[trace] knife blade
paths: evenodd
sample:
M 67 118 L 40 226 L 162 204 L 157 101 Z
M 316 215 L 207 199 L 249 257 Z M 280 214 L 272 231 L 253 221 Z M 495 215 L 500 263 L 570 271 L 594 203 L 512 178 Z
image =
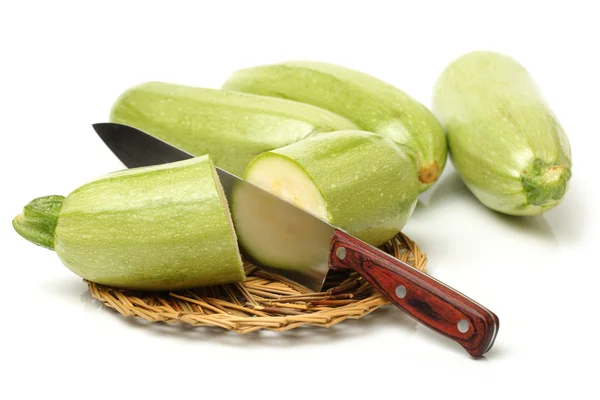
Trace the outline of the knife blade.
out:
M 224 170 L 217 167 L 217 172 L 231 211 L 242 254 L 260 266 L 277 272 L 314 290 L 321 290 L 329 271 L 356 271 L 395 305 L 429 328 L 457 342 L 473 357 L 481 356 L 493 346 L 499 327 L 499 319 L 494 313 L 451 287 L 380 250 L 363 242 L 344 231 Z M 99 123 L 93 125 L 94 130 L 119 159 L 129 168 L 161 164 L 187 159 L 194 156 L 131 126 L 112 123 Z

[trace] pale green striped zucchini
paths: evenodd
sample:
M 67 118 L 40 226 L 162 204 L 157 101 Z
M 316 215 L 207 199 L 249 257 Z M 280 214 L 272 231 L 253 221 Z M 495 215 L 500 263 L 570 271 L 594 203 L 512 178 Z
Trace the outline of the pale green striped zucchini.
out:
M 245 276 L 227 203 L 210 157 L 204 156 L 189 160 L 157 166 L 132 169 L 112 173 L 79 187 L 67 196 L 48 196 L 36 199 L 25 206 L 23 213 L 14 219 L 13 224 L 19 234 L 36 244 L 54 250 L 66 267 L 78 275 L 93 282 L 131 289 L 156 290 L 170 290 L 243 281 Z
M 313 106 L 292 101 L 228 91 L 202 88 L 159 82 L 147 82 L 128 89 L 113 104 L 110 115 L 110 121 L 136 127 L 196 156 L 210 154 L 216 165 L 236 175 L 241 175 L 249 162 L 262 152 L 278 148 L 299 141 L 317 133 L 357 128 L 352 122 L 331 112 Z
M 464 55 L 450 64 L 438 79 L 433 96 L 433 109 L 446 126 L 452 161 L 466 185 L 482 203 L 493 210 L 512 215 L 534 215 L 542 213 L 558 205 L 566 193 L 571 173 L 571 152 L 568 137 L 528 71 L 513 58 L 495 52 L 479 51 Z
M 415 160 L 419 182 L 420 192 L 425 191 L 438 179 L 444 168 L 447 156 L 447 146 L 443 128 L 431 111 L 403 91 L 372 76 L 341 66 L 317 62 L 295 61 L 243 69 L 233 73 L 223 85 L 224 89 L 294 100 L 323 108 L 345 117 L 352 121 L 361 129 L 379 134 L 409 148 Z
M 260 155 L 249 164 L 244 173 L 244 179 L 373 245 L 379 246 L 395 236 L 405 225 L 414 211 L 418 196 L 418 182 L 414 163 L 397 144 L 373 133 L 358 131 L 340 131 L 316 136 Z M 272 265 L 276 262 L 270 258 L 269 238 L 250 224 L 243 223 L 247 205 L 244 201 L 234 201 L 232 209 L 240 242 L 262 262 Z M 285 265 L 277 265 L 282 268 L 302 266 L 304 261 L 301 257 L 295 257 Z

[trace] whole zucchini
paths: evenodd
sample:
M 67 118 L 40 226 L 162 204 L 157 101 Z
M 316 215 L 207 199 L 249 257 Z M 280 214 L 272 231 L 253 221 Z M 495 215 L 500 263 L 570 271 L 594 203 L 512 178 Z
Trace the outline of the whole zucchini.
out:
M 418 196 L 418 183 L 414 163 L 397 144 L 373 133 L 357 131 L 340 131 L 310 138 L 260 155 L 249 164 L 244 173 L 244 179 L 373 245 L 381 245 L 396 235 L 404 226 L 414 211 Z M 269 258 L 270 244 L 252 224 L 244 223 L 246 201 L 233 201 L 232 211 L 239 239 L 246 249 L 251 249 L 254 256 L 264 263 L 275 264 Z M 295 257 L 289 262 L 295 266 L 303 265 L 302 257 Z M 282 267 L 293 268 L 289 265 L 278 265 Z
M 451 158 L 466 185 L 481 202 L 493 210 L 512 215 L 535 215 L 545 212 L 560 203 L 566 191 L 571 174 L 571 153 L 569 141 L 561 125 L 547 103 L 527 70 L 511 57 L 493 52 L 479 51 L 464 55 L 450 64 L 439 77 L 433 94 L 433 109 L 446 127 Z
M 447 145 L 442 126 L 433 114 L 423 105 L 401 90 L 372 76 L 340 66 L 316 62 L 297 61 L 249 68 L 234 72 L 223 85 L 224 89 L 283 98 L 310 104 L 329 110 L 345 117 L 352 121 L 362 130 L 373 132 L 406 146 L 412 151 L 416 162 L 420 188 L 421 192 L 430 187 L 439 177 L 445 165 L 447 156 Z
M 79 187 L 67 196 L 47 196 L 33 200 L 13 222 L 13 226 L 20 235 L 38 245 L 55 250 L 64 265 L 78 275 L 88 280 L 117 287 L 147 290 L 171 290 L 240 281 L 245 278 L 228 207 L 210 157 L 204 156 L 189 160 L 157 166 L 132 169 L 112 173 Z
M 133 87 L 124 92 L 113 105 L 110 115 L 110 121 L 136 127 L 194 155 L 210 154 L 216 165 L 223 168 L 236 175 L 241 175 L 246 165 L 256 156 L 265 151 L 277 148 L 293 143 L 317 133 L 357 128 L 352 122 L 340 116 L 316 107 L 286 100 L 227 91 L 201 88 L 158 82 L 148 82 Z

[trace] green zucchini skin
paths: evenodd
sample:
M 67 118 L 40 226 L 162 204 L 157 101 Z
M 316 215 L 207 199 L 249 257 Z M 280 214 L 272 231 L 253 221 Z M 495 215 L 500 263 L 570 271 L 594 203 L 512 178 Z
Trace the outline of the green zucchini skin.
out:
M 128 89 L 115 101 L 110 113 L 110 121 L 136 127 L 194 155 L 210 154 L 216 165 L 238 176 L 242 174 L 247 164 L 260 153 L 293 143 L 317 133 L 357 128 L 352 122 L 334 113 L 305 104 L 269 97 L 226 91 L 179 85 L 161 82 L 147 82 Z
M 33 223 L 27 205 L 24 215 L 17 217 L 13 223 L 19 233 L 27 239 L 53 236 L 53 243 L 31 240 L 35 243 L 54 249 L 65 266 L 78 275 L 90 281 L 122 288 L 146 290 L 171 290 L 243 281 L 245 277 L 227 204 L 221 195 L 221 189 L 211 159 L 207 156 L 174 163 L 115 172 L 83 185 L 65 197 L 60 207 L 32 207 L 46 210 L 46 216 L 37 215 L 39 221 Z M 31 202 L 48 204 L 46 197 Z M 19 229 L 26 221 L 29 230 Z M 55 205 L 58 196 L 49 196 Z
M 293 165 L 303 172 L 316 187 L 326 204 L 326 208 L 320 217 L 364 241 L 375 246 L 379 246 L 395 236 L 405 225 L 413 213 L 418 199 L 419 187 L 414 162 L 397 144 L 373 133 L 360 131 L 340 131 L 323 135 L 319 135 L 260 155 L 249 164 L 244 174 L 244 179 L 273 193 L 273 187 L 268 185 L 269 177 L 261 176 L 254 173 L 262 163 L 277 159 L 284 163 Z M 288 201 L 294 202 L 294 197 L 303 195 L 296 193 Z M 319 214 L 316 210 L 307 209 L 307 211 Z M 297 206 L 304 208 L 301 201 Z
M 407 147 L 412 151 L 416 162 L 421 193 L 429 188 L 439 177 L 445 166 L 447 155 L 447 146 L 443 128 L 433 113 L 423 105 L 401 90 L 372 76 L 341 66 L 318 62 L 296 61 L 248 68 L 234 72 L 223 85 L 223 89 L 282 98 L 303 102 L 329 110 L 345 117 L 352 121 L 362 130 L 376 133 Z
M 569 140 L 558 120 L 546 102 L 533 79 L 526 69 L 511 57 L 498 53 L 486 51 L 477 51 L 462 56 L 451 63 L 442 73 L 436 83 L 433 96 L 433 109 L 445 126 L 452 160 L 464 182 L 471 191 L 483 204 L 492 209 L 510 215 L 538 215 L 558 205 L 567 191 L 572 165 Z

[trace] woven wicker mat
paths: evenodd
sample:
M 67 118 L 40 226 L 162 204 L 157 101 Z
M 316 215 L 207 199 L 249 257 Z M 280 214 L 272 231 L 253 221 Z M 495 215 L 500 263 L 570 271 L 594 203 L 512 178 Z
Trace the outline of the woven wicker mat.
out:
M 306 325 L 329 327 L 348 319 L 358 319 L 390 302 L 374 290 L 370 284 L 357 274 L 330 274 L 326 290 L 316 293 L 285 278 L 265 271 L 245 261 L 246 282 L 173 292 L 136 292 L 113 288 L 87 281 L 92 297 L 127 317 L 138 317 L 153 322 L 179 323 L 195 326 L 216 326 L 242 334 L 261 329 L 284 331 Z M 380 248 L 385 251 L 423 271 L 427 262 L 427 257 L 412 240 L 403 234 L 399 234 Z

